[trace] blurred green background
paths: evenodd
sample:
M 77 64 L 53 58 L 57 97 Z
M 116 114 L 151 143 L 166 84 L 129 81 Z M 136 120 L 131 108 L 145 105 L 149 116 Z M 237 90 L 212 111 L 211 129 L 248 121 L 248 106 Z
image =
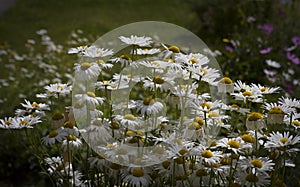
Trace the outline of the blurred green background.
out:
M 299 97 L 299 65 L 286 58 L 286 53 L 284 49 L 292 46 L 292 37 L 299 36 L 300 5 L 299 1 L 293 0 L 213 0 L 207 1 L 201 0 L 95 0 L 0 0 L 0 49 L 11 49 L 13 54 L 28 54 L 28 49 L 24 46 L 29 38 L 39 42 L 39 36 L 35 33 L 39 29 L 48 29 L 48 34 L 55 43 L 64 46 L 63 51 L 57 55 L 61 60 L 52 62 L 63 72 L 65 66 L 72 70 L 72 58 L 67 56 L 67 48 L 73 46 L 67 43 L 71 38 L 70 33 L 78 29 L 82 30 L 84 36 L 88 39 L 86 44 L 90 44 L 103 34 L 113 29 L 126 24 L 139 21 L 162 21 L 172 23 L 184 27 L 198 35 L 212 50 L 219 50 L 222 54 L 218 59 L 224 74 L 235 80 L 241 79 L 249 83 L 258 82 L 272 86 L 278 85 L 290 96 Z M 39 165 L 36 159 L 29 150 L 30 144 L 23 136 L 25 132 L 11 132 L 0 129 L 0 186 L 44 186 L 48 179 L 39 173 Z M 11 116 L 24 100 L 19 94 L 21 93 L 34 102 L 36 94 L 43 89 L 32 84 L 32 82 L 37 82 L 43 76 L 47 77 L 47 72 L 39 72 L 32 78 L 23 80 L 21 72 L 18 68 L 14 78 L 18 80 L 18 84 L 13 84 L 14 80 L 10 80 L 9 85 L 0 87 L 0 96 L 8 99 L 0 104 L 0 117 Z M 270 81 L 264 73 L 264 69 L 268 68 L 265 63 L 265 59 L 271 59 L 280 63 L 282 68 L 276 69 L 276 73 L 275 82 Z M 7 79 L 11 74 L 4 66 L 10 63 L 8 59 L 0 56 L 0 67 L 1 71 L 0 79 Z M 272 24 L 275 30 L 267 37 L 259 27 L 264 24 Z M 16 65 L 35 71 L 35 66 L 29 62 L 16 62 Z M 272 47 L 273 51 L 265 55 L 260 54 L 259 50 L 267 47 Z M 37 46 L 34 52 L 43 54 L 46 50 L 41 46 Z M 291 52 L 299 58 L 300 51 L 298 46 Z M 232 42 L 224 42 L 224 37 Z M 289 69 L 294 70 L 291 74 Z

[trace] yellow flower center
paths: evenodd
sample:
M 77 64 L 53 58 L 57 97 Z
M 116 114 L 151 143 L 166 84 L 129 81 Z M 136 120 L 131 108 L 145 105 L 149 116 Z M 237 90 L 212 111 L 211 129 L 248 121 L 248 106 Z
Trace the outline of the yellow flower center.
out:
M 210 111 L 208 115 L 209 118 L 216 118 L 220 116 L 217 112 L 211 111 Z
M 164 169 L 168 169 L 171 163 L 168 161 L 164 161 L 163 163 L 162 161 L 162 165 Z
M 132 175 L 136 177 L 140 177 L 144 176 L 144 170 L 141 168 L 134 168 L 132 171 Z
M 21 124 L 25 125 L 29 125 L 29 121 L 27 120 L 23 120 L 22 119 Z
M 65 89 L 63 87 L 59 85 L 58 87 L 57 85 L 57 89 L 63 91 Z
M 126 136 L 132 136 L 136 134 L 133 132 L 134 131 L 129 130 L 126 132 Z
M 128 56 L 129 55 L 124 54 L 120 56 L 120 58 L 128 61 L 132 59 Z
M 163 84 L 165 82 L 164 79 L 163 80 L 160 76 L 156 76 L 153 78 L 153 82 L 157 84 Z
M 239 109 L 240 107 L 236 104 L 232 104 L 231 107 L 234 108 Z
M 241 94 L 246 97 L 247 96 L 253 96 L 252 92 L 248 91 L 245 91 Z
M 170 58 L 166 58 L 166 61 L 170 63 L 174 63 L 174 60 Z
M 96 96 L 94 92 L 87 92 L 86 94 L 90 97 L 91 97 L 95 98 Z
M 284 145 L 287 141 L 288 142 L 289 139 L 287 138 L 281 138 L 280 140 Z
M 200 68 L 200 70 L 205 76 L 208 72 L 206 69 L 202 68 Z
M 258 112 L 251 112 L 248 116 L 248 121 L 257 121 L 263 118 L 263 114 L 262 114 Z
M 190 62 L 193 64 L 198 64 L 199 63 L 197 59 L 196 57 L 195 59 L 194 55 L 189 61 Z
M 139 141 L 140 140 L 136 137 L 132 137 L 131 140 L 130 138 L 128 142 L 132 144 L 134 143 L 138 143 Z
M 198 130 L 202 127 L 201 126 L 198 122 L 193 122 L 188 125 L 188 129 L 193 130 Z
M 220 81 L 220 83 L 228 84 L 232 84 L 234 82 L 228 77 L 223 77 Z
M 34 102 L 32 104 L 33 107 L 40 108 L 40 105 L 38 103 Z
M 126 114 L 125 116 L 124 114 L 124 119 L 126 119 L 134 121 L 136 118 L 134 115 L 130 114 Z
M 203 125 L 204 123 L 204 119 L 200 117 L 196 117 L 195 120 L 199 125 Z
M 182 149 L 178 152 L 182 155 L 189 153 L 189 151 L 185 149 Z
M 71 134 L 67 137 L 68 141 L 76 141 L 77 139 L 78 138 L 74 135 Z
M 225 38 L 224 38 L 221 40 L 225 43 L 229 43 L 231 41 L 229 39 Z
M 168 49 L 168 50 L 173 52 L 176 53 L 180 53 L 180 48 L 179 48 L 176 46 L 170 46 Z
M 196 175 L 199 177 L 206 176 L 209 174 L 203 169 L 199 169 L 196 171 Z
M 295 120 L 291 123 L 296 126 L 300 126 L 300 122 L 297 120 Z
M 249 134 L 243 134 L 245 135 L 241 135 L 243 136 L 241 137 L 243 141 L 247 142 L 248 143 L 254 143 L 254 137 L 253 137 Z
M 113 144 L 107 144 L 106 147 L 109 148 L 114 148 L 116 146 Z
M 183 164 L 184 162 L 184 158 L 183 157 L 179 157 L 175 159 L 176 163 L 179 164 Z
M 236 148 L 237 150 L 240 146 L 240 144 L 235 140 L 230 140 L 230 142 L 229 140 L 227 144 L 232 148 Z
M 143 132 L 141 131 L 136 131 L 136 134 L 140 136 L 143 136 Z
M 147 97 L 149 98 L 145 98 L 143 101 L 143 104 L 149 106 L 147 105 L 152 105 L 154 103 L 154 99 Z
M 211 105 L 207 102 L 205 102 L 200 105 L 200 106 L 204 108 L 207 107 L 205 108 L 210 109 Z
M 83 62 L 80 67 L 82 71 L 83 70 L 86 70 L 92 66 L 92 64 L 88 62 Z
M 12 121 L 10 120 L 8 120 L 4 123 L 7 125 L 11 125 L 12 123 Z
M 48 136 L 50 137 L 48 138 L 52 138 L 57 136 L 58 135 L 57 131 L 53 130 L 55 131 L 50 131 Z
M 105 61 L 101 59 L 96 61 L 98 62 L 97 63 L 101 64 L 105 64 Z
M 221 158 L 220 161 L 221 164 L 224 165 L 230 165 L 231 162 L 229 158 Z
M 246 178 L 247 181 L 252 182 L 254 183 L 255 181 L 255 183 L 259 181 L 259 178 L 255 175 L 251 173 L 252 174 L 248 174 Z
M 278 107 L 273 107 L 275 108 L 271 108 L 269 111 L 269 114 L 284 114 L 284 112 L 282 111 L 283 110 Z
M 69 121 L 67 121 L 64 123 L 64 127 L 67 128 L 73 129 L 75 125 Z
M 251 163 L 254 167 L 258 168 L 262 168 L 263 164 L 259 159 L 253 159 L 252 161 L 251 159 Z
M 205 158 L 209 158 L 213 157 L 213 153 L 212 152 L 208 150 L 204 150 L 201 155 L 201 156 Z
M 172 141 L 178 144 L 179 145 L 183 145 L 183 143 L 181 139 L 177 138 L 173 139 Z
M 259 91 L 264 92 L 269 90 L 269 88 L 265 87 L 263 87 L 259 89 L 261 90 Z
M 112 129 L 119 129 L 120 127 L 120 125 L 116 122 L 112 122 L 110 126 Z
M 152 61 L 151 64 L 154 65 L 155 65 L 159 67 L 160 65 L 158 62 L 154 61 Z

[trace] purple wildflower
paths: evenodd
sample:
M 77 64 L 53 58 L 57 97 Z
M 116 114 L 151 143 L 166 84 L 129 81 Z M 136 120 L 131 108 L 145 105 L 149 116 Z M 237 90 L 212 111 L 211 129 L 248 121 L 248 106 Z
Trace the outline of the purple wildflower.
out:
M 292 39 L 293 44 L 296 46 L 300 45 L 300 36 L 294 36 Z
M 272 51 L 272 47 L 267 47 L 269 48 L 262 49 L 260 50 L 260 54 L 266 54 L 271 52 Z
M 288 51 L 286 54 L 287 59 L 294 63 L 294 64 L 298 64 L 296 65 L 300 64 L 300 62 L 299 57 L 298 59 L 295 55 Z
M 226 45 L 225 47 L 226 51 L 233 52 L 233 48 L 230 46 Z
M 261 26 L 260 24 L 258 28 L 262 30 L 263 31 L 265 32 L 263 33 L 267 36 L 269 36 L 274 29 L 273 25 L 271 24 L 262 24 Z

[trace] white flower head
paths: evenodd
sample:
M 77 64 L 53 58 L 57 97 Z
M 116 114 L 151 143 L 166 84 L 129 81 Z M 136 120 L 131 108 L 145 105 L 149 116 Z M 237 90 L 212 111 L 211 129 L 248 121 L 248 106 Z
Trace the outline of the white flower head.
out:
M 129 37 L 120 36 L 119 39 L 124 43 L 130 45 L 136 45 L 142 47 L 146 47 L 150 46 L 150 45 L 152 42 L 152 38 L 150 37 L 140 36 L 132 35 Z

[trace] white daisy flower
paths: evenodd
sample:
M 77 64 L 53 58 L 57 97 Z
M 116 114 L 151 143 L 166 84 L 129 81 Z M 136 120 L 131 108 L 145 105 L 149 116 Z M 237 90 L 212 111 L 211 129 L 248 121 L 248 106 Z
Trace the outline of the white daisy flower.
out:
M 64 165 L 63 158 L 62 158 L 58 156 L 56 157 L 48 157 L 44 159 L 44 160 L 48 166 L 49 168 L 47 170 L 51 175 L 58 171 L 59 171 L 59 170 L 64 168 Z
M 210 85 L 217 86 L 218 82 L 217 79 L 221 78 L 220 77 L 220 75 L 217 69 L 207 67 L 203 67 L 196 65 L 190 65 L 192 66 L 188 66 L 187 70 L 192 73 L 192 78 L 194 78 L 196 80 L 201 81 L 199 80 L 206 82 L 210 84 Z
M 0 119 L 0 128 L 12 128 L 12 129 L 16 128 L 20 128 L 17 123 L 14 123 L 15 119 L 11 117 L 5 117 L 4 119 Z
M 176 63 L 183 63 L 187 65 L 197 65 L 202 66 L 208 63 L 209 61 L 209 60 L 206 55 L 205 57 L 203 54 L 197 53 L 191 53 L 188 55 L 183 54 L 179 53 L 180 54 L 176 55 L 175 60 Z
M 120 36 L 119 39 L 124 43 L 130 45 L 136 45 L 142 47 L 149 47 L 152 42 L 152 38 L 150 37 L 140 36 L 132 35 L 129 37 Z
M 74 96 L 76 100 L 75 101 L 80 105 L 87 105 L 92 107 L 95 108 L 100 105 L 102 105 L 105 99 L 106 98 L 98 97 L 96 96 L 94 92 L 87 92 L 83 94 L 77 94 Z
M 130 56 L 129 56 L 125 54 L 124 54 L 119 57 L 113 58 L 109 60 L 112 62 L 117 63 L 119 62 L 122 66 L 123 67 L 127 66 L 132 64 L 133 62 Z
M 212 165 L 219 163 L 221 156 L 222 158 L 221 152 L 207 150 L 203 150 L 201 153 L 201 159 L 205 164 Z
M 41 118 L 37 116 L 36 117 L 29 115 L 30 116 L 18 117 L 12 118 L 13 126 L 19 128 L 33 128 L 33 125 L 43 122 L 39 119 Z
M 123 115 L 118 115 L 114 118 L 118 121 L 119 121 L 122 126 L 125 127 L 129 128 L 131 130 L 137 130 L 138 126 L 140 126 L 142 122 L 139 117 L 134 116 L 136 115 L 130 114 L 124 114 L 126 115 L 121 116 Z
M 247 159 L 242 159 L 239 164 L 239 168 L 240 167 L 244 170 L 252 169 L 254 168 L 256 172 L 261 172 L 267 175 L 268 173 L 274 170 L 274 166 L 276 164 L 271 161 L 273 160 L 271 160 L 266 157 L 261 157 L 257 158 Z
M 98 156 L 90 157 L 89 156 L 88 160 L 90 164 L 89 164 L 91 169 L 95 169 L 94 168 L 99 170 L 103 172 L 106 166 L 107 164 L 108 166 L 108 162 L 103 156 L 99 155 L 96 155 Z
M 173 46 L 168 47 L 162 43 L 161 42 L 162 47 L 166 49 L 162 52 L 162 54 L 163 56 L 164 54 L 163 59 L 173 58 L 174 59 L 172 56 L 176 55 L 180 53 L 180 48 L 176 46 L 172 45 Z
M 237 80 L 234 84 L 234 90 L 240 92 L 251 91 L 251 87 L 248 85 L 244 83 L 240 80 Z
M 78 54 L 83 56 L 85 54 L 88 47 L 86 46 L 80 46 L 78 47 L 69 49 L 68 52 L 68 54 Z
M 41 98 L 57 97 L 56 98 L 59 96 L 64 96 L 70 94 L 70 93 L 72 90 L 72 86 L 68 86 L 67 84 L 57 83 L 53 84 L 51 84 L 44 87 L 44 88 L 46 91 L 46 93 L 42 94 L 37 94 L 36 97 Z
M 237 174 L 237 175 L 236 179 L 239 185 L 247 187 L 260 186 L 269 186 L 271 181 L 270 180 L 270 176 L 266 174 L 261 172 L 255 173 L 255 169 L 254 171 L 252 170 L 249 172 L 248 172 L 245 170 L 239 170 L 240 171 L 236 172 Z
M 285 151 L 290 152 L 295 152 L 300 150 L 297 148 L 292 148 L 288 147 L 299 143 L 300 143 L 300 136 L 295 135 L 297 136 L 290 135 L 290 133 L 288 132 L 282 132 L 284 133 L 276 132 L 272 132 L 270 136 L 268 137 L 267 138 L 267 142 L 266 142 L 264 147 L 274 149 L 272 148 L 277 148 L 281 153 Z
M 248 108 L 242 108 L 238 105 L 237 104 L 227 105 L 223 104 L 221 108 L 224 110 L 234 111 L 240 113 L 244 115 L 248 113 L 250 113 L 250 109 Z
M 155 115 L 162 111 L 163 107 L 164 107 L 162 103 L 158 101 L 154 101 L 156 100 L 149 97 L 148 97 L 143 100 L 138 100 L 136 104 L 137 110 L 138 113 L 140 111 L 142 115 L 148 115 L 146 116 Z
M 87 48 L 84 54 L 84 56 L 90 57 L 92 58 L 96 58 L 108 56 L 113 55 L 113 50 L 109 49 L 99 48 L 95 46 L 91 46 Z
M 166 91 L 174 86 L 174 82 L 172 77 L 169 77 L 157 75 L 153 77 L 147 77 L 144 81 L 143 87 L 146 89 L 150 88 L 151 92 L 152 91 L 155 89 L 157 89 L 161 91 L 161 92 Z
M 150 186 L 152 180 L 147 169 L 139 167 L 130 167 L 122 173 L 122 177 L 124 182 L 128 183 L 129 186 L 141 187 L 145 187 Z
M 27 109 L 25 110 L 50 110 L 49 105 L 42 103 L 38 103 L 34 102 L 32 103 L 29 101 L 25 99 L 25 103 L 21 103 L 21 105 L 25 108 Z
M 230 150 L 236 154 L 243 148 L 245 144 L 240 137 L 236 137 L 238 138 L 223 138 L 217 141 L 217 145 L 218 147 L 227 148 L 229 150 Z
M 245 91 L 236 93 L 231 93 L 231 96 L 233 96 L 235 100 L 239 101 L 243 101 L 245 104 L 246 102 L 247 101 L 253 102 L 260 103 L 263 101 L 262 96 L 262 94 L 258 92 L 252 92 L 250 89 L 249 91 Z
M 57 129 L 59 130 L 54 130 L 49 132 L 49 134 L 45 137 L 42 138 L 42 143 L 46 145 L 54 145 L 56 143 L 61 143 L 64 138 L 68 135 L 66 132 L 61 129 Z
M 98 65 L 97 63 L 93 62 L 92 63 L 88 62 L 84 62 L 80 64 L 75 64 L 75 66 L 74 68 L 76 77 L 74 78 L 79 78 L 77 79 L 87 81 L 92 79 L 98 77 L 101 71 L 101 69 Z
M 148 48 L 143 49 L 140 48 L 136 49 L 136 54 L 139 55 L 151 55 L 156 54 L 160 52 L 160 49 L 156 48 L 146 49 Z
M 168 62 L 159 60 L 155 60 L 153 61 L 142 61 L 138 62 L 139 64 L 144 66 L 148 68 L 152 68 L 156 71 L 159 71 L 159 69 L 163 70 L 170 66 L 171 64 Z
M 66 140 L 63 140 L 62 146 L 64 151 L 67 151 L 68 149 L 73 150 L 77 150 L 82 144 L 81 140 L 77 137 L 74 135 L 70 134 L 68 135 Z
M 300 108 L 300 100 L 299 100 L 295 98 L 291 99 L 292 98 L 282 97 L 279 99 L 279 104 L 286 106 L 297 108 Z
M 280 87 L 273 87 L 275 88 L 267 87 L 263 86 L 259 84 L 256 84 L 252 83 L 251 86 L 251 90 L 252 88 L 253 92 L 260 93 L 263 95 L 265 94 L 269 94 L 278 93 L 280 91 Z

